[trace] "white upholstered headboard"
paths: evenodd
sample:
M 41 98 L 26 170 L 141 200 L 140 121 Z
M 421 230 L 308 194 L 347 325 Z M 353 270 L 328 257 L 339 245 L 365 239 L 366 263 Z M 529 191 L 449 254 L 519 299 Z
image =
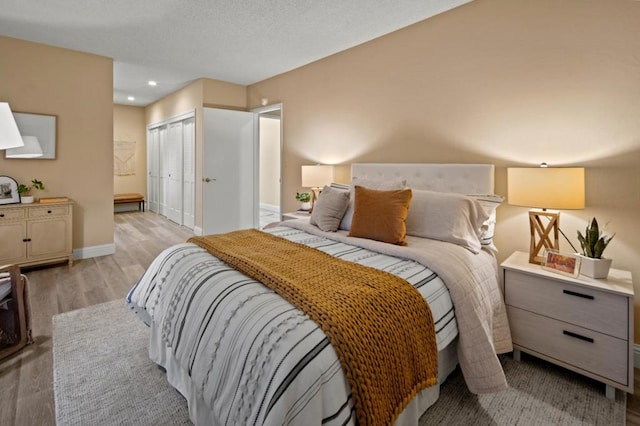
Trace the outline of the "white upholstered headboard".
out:
M 417 163 L 353 163 L 351 167 L 351 178 L 383 180 L 406 180 L 407 186 L 416 189 L 467 194 L 494 194 L 494 164 L 463 164 Z

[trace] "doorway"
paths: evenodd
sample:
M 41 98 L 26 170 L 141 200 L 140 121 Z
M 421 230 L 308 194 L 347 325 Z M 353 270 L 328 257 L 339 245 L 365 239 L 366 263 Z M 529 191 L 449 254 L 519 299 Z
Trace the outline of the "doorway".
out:
M 278 104 L 254 110 L 258 115 L 258 122 L 259 130 L 258 134 L 259 168 L 259 228 L 262 229 L 271 223 L 280 222 L 281 214 L 281 166 L 282 144 L 282 105 Z

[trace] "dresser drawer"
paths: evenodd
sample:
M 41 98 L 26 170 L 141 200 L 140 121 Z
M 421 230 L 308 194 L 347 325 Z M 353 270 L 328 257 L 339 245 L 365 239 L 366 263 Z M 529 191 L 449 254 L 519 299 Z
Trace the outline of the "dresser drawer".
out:
M 628 340 L 629 308 L 629 299 L 623 296 L 572 284 L 562 280 L 556 280 L 505 269 L 505 300 L 506 304 L 565 322 L 573 324 L 625 340 Z
M 69 208 L 66 204 L 61 206 L 49 206 L 43 207 L 33 208 L 29 210 L 29 216 L 32 218 L 40 218 L 56 216 L 63 216 L 68 214 Z
M 0 222 L 5 221 L 7 221 L 17 219 L 21 219 L 25 218 L 26 214 L 26 210 L 24 209 L 19 208 L 16 208 L 12 209 L 0 209 Z
M 528 349 L 585 370 L 624 385 L 628 385 L 628 355 L 629 347 L 627 341 L 569 324 L 513 307 L 508 306 L 507 311 L 509 318 L 513 343 L 522 348 L 526 353 Z

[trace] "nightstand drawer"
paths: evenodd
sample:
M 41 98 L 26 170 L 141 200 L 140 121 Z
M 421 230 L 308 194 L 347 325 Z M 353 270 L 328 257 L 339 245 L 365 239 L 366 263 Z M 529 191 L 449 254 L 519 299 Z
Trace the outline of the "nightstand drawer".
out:
M 25 217 L 25 209 L 0 209 L 0 222 L 2 221 L 6 221 L 16 219 L 21 219 Z
M 525 351 L 529 350 L 555 359 L 614 381 L 624 385 L 628 385 L 628 355 L 629 347 L 627 341 L 613 337 L 580 327 L 558 321 L 513 307 L 507 307 L 513 342 Z
M 613 336 L 624 340 L 628 340 L 629 308 L 629 299 L 619 295 L 572 284 L 562 280 L 556 280 L 505 269 L 505 300 L 506 304 L 565 322 L 573 324 L 578 324 L 582 327 Z

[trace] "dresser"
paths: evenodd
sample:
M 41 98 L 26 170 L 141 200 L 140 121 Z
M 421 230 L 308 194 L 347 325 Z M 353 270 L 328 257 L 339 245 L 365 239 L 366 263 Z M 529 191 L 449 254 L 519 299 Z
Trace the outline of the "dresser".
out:
M 72 264 L 73 260 L 72 249 L 72 222 L 73 206 L 71 202 L 62 202 L 47 204 L 16 204 L 0 206 L 0 259 L 0 265 L 13 263 L 23 266 L 28 266 L 67 261 Z
M 630 272 L 612 268 L 607 279 L 593 279 L 582 276 L 575 278 L 544 270 L 541 266 L 529 263 L 527 253 L 515 252 L 502 264 L 505 301 L 514 345 L 514 358 L 518 360 L 522 351 L 584 375 L 604 383 L 607 397 L 614 398 L 616 388 L 633 394 L 633 286 Z

